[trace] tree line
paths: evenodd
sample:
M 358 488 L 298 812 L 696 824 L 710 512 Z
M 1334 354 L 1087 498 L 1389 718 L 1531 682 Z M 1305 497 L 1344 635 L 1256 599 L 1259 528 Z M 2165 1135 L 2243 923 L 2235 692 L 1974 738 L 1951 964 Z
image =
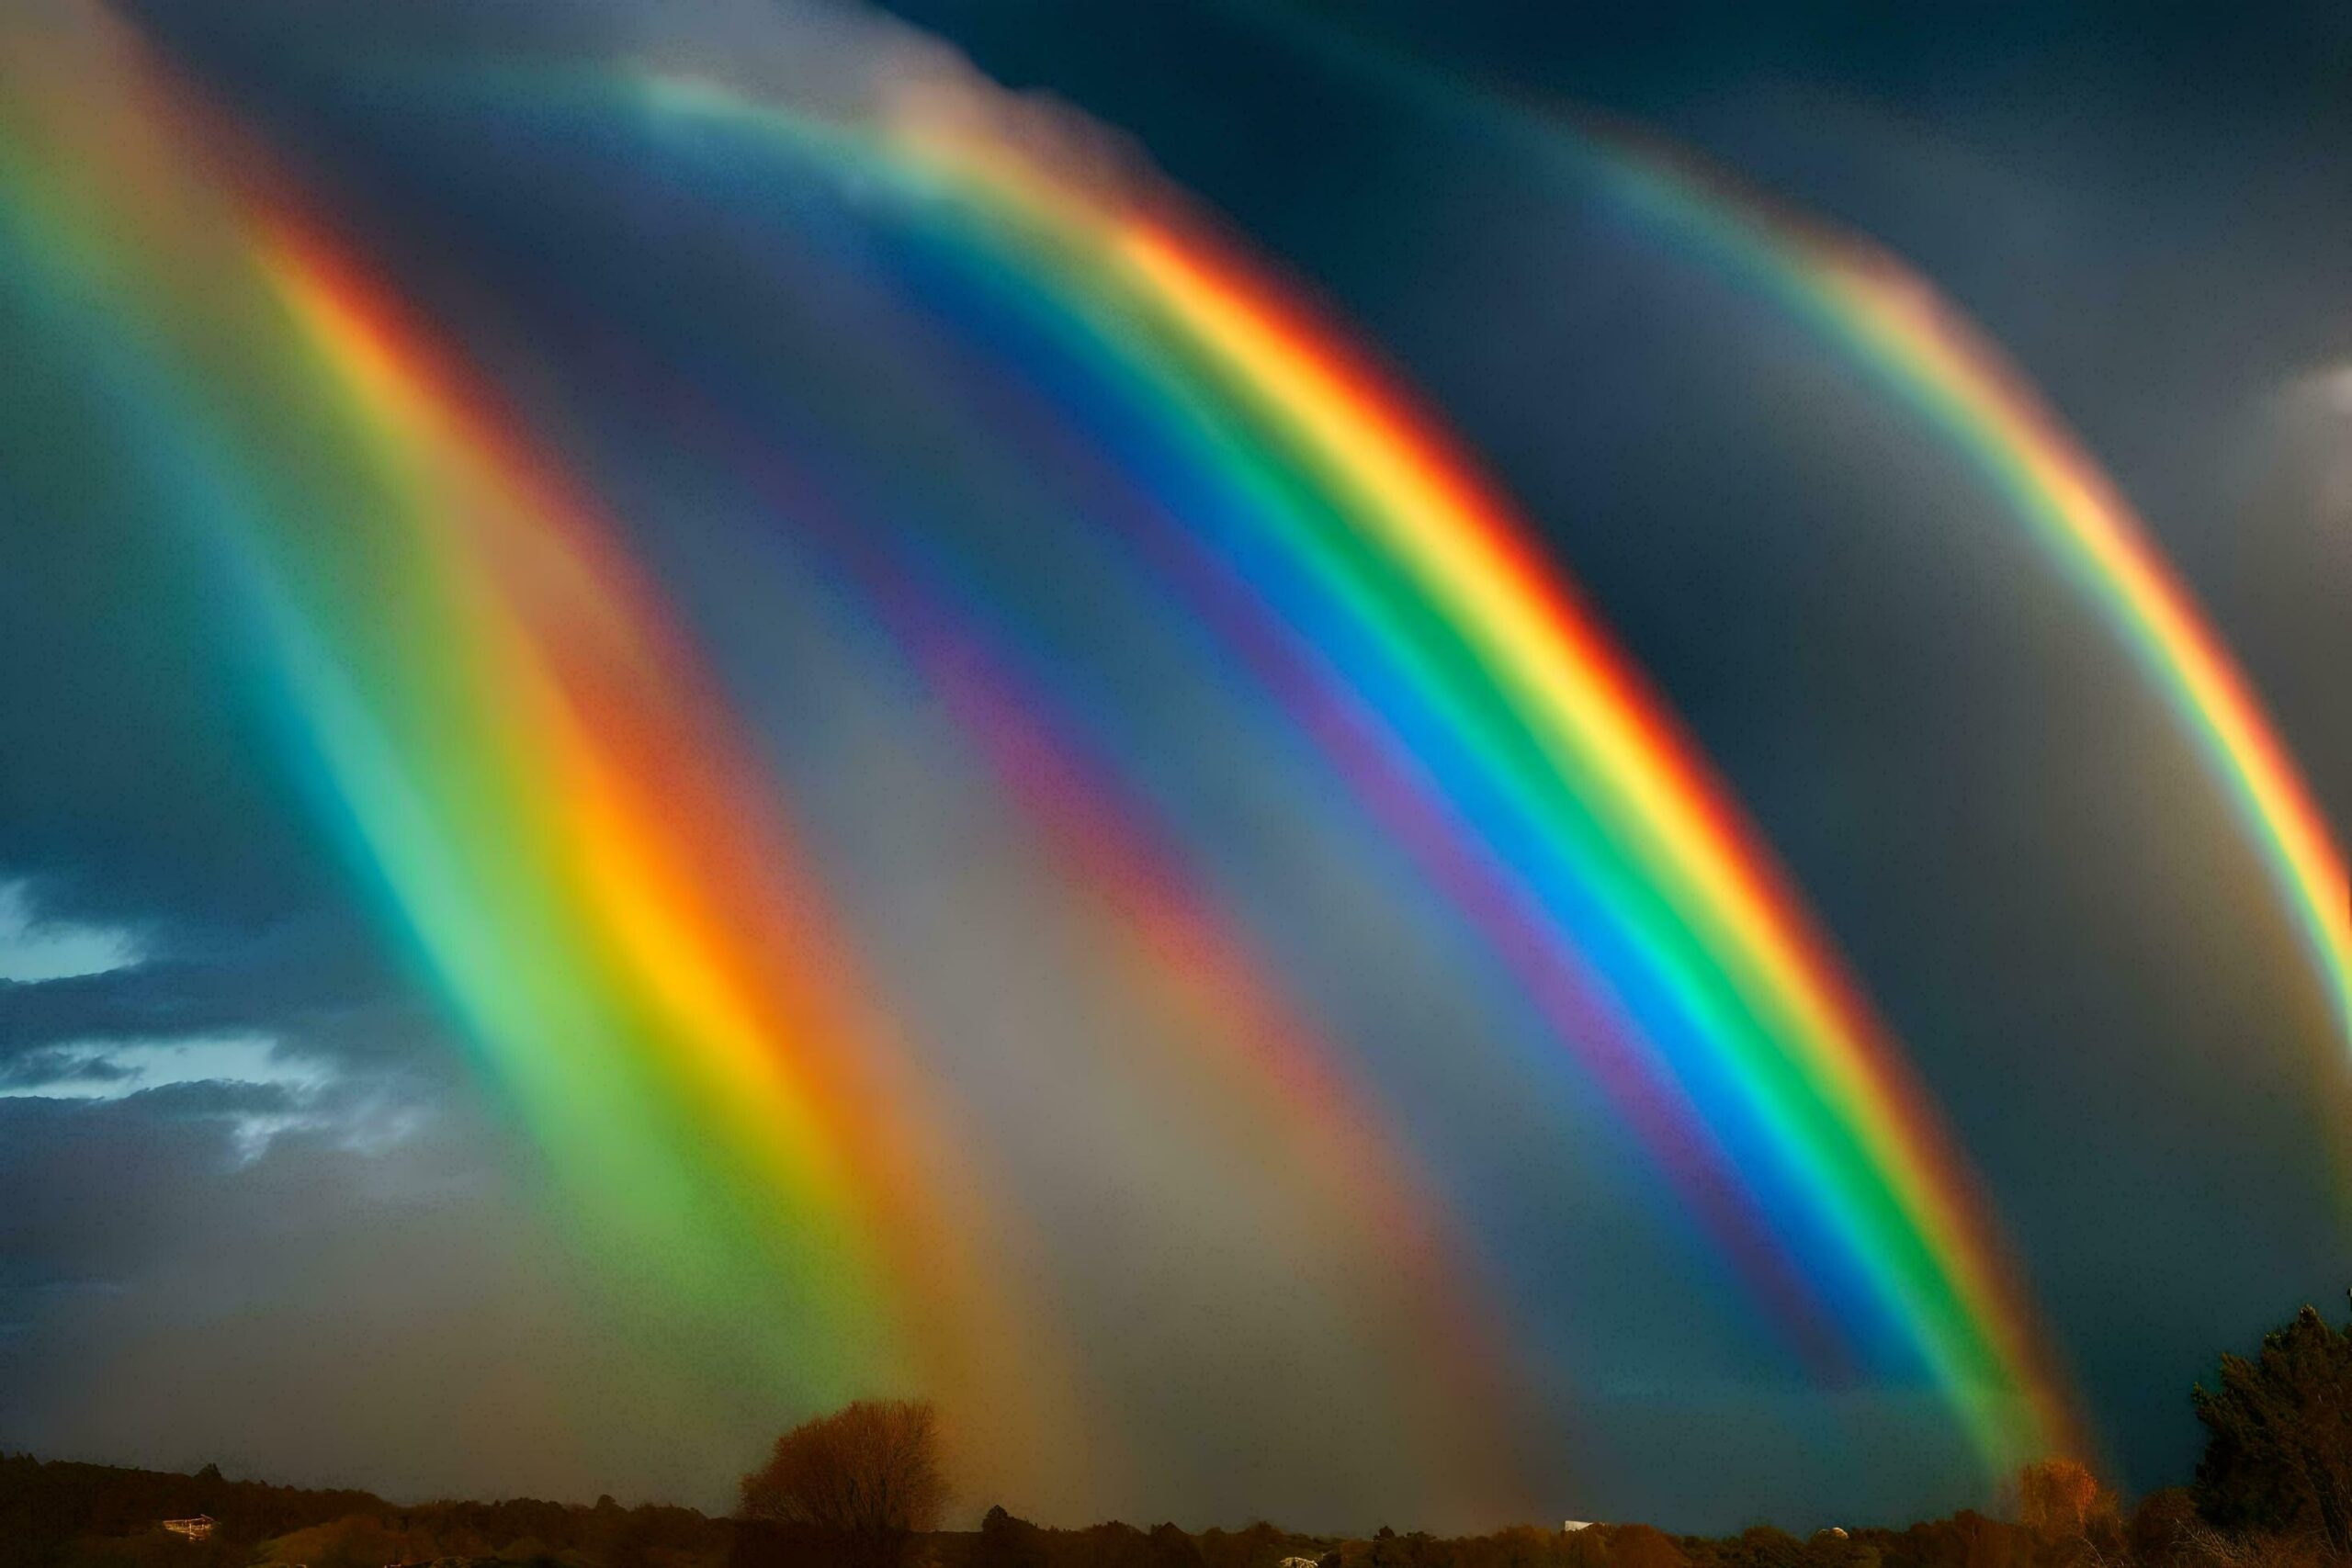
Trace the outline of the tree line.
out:
M 2151 1494 L 2128 1507 L 2083 1463 L 2060 1459 L 2025 1468 L 1999 1517 L 1970 1511 L 1898 1529 L 1863 1529 L 1797 1537 L 1767 1526 L 1717 1538 L 1674 1536 L 1641 1524 L 1606 1525 L 1575 1532 L 1524 1527 L 1456 1539 L 1383 1529 L 1361 1539 L 1302 1535 L 1261 1522 L 1235 1531 L 1106 1523 L 1078 1529 L 1046 1528 L 993 1506 L 974 1531 L 940 1529 L 950 1497 L 934 1413 L 922 1402 L 863 1401 L 787 1430 L 741 1483 L 732 1518 L 665 1506 L 570 1505 L 533 1500 L 394 1505 L 366 1492 L 311 1490 L 224 1479 L 214 1466 L 188 1475 L 0 1455 L 0 1568 L 365 1568 L 431 1563 L 529 1568 L 1278 1568 L 1292 1558 L 1318 1568 L 2352 1568 L 2352 1327 L 2337 1329 L 2309 1306 L 2247 1356 L 2223 1356 L 2214 1385 L 2193 1390 L 2191 1406 L 2206 1439 L 2192 1483 Z M 219 1521 L 212 1540 L 194 1543 L 159 1529 L 161 1519 L 201 1513 Z
M 226 1479 L 210 1464 L 193 1475 L 0 1454 L 0 1568 L 345 1568 L 456 1559 L 527 1568 L 706 1568 L 725 1562 L 733 1526 L 693 1509 L 661 1504 L 624 1508 L 606 1496 L 589 1506 L 528 1499 L 395 1504 L 365 1491 L 302 1488 Z M 160 1529 L 160 1520 L 199 1515 L 217 1521 L 211 1539 L 195 1542 Z

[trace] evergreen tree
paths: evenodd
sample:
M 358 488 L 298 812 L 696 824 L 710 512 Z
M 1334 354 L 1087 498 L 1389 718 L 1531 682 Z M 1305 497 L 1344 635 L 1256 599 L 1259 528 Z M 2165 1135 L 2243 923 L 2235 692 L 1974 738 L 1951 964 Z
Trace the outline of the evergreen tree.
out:
M 2313 1536 L 2338 1551 L 2352 1550 L 2352 1333 L 2331 1328 L 2312 1307 L 2306 1306 L 2290 1325 L 2267 1336 L 2257 1358 L 2222 1357 L 2217 1391 L 2198 1386 L 2193 1394 L 2195 1415 L 2207 1430 L 2207 1445 L 2197 1472 L 2195 1493 L 2200 1511 L 2217 1527 Z

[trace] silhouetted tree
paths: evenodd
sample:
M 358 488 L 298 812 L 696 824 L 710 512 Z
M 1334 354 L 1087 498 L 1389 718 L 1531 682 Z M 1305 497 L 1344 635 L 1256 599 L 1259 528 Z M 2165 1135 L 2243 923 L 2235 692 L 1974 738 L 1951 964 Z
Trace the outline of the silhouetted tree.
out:
M 972 1568 L 1046 1568 L 1047 1560 L 1044 1530 L 1029 1521 L 1012 1515 L 1000 1505 L 991 1507 L 983 1517 L 970 1561 Z
M 1148 1561 L 1151 1568 L 1202 1568 L 1202 1554 L 1191 1536 L 1172 1522 L 1164 1522 L 1150 1530 L 1148 1535 Z
M 2204 1517 L 2222 1529 L 2314 1536 L 2338 1553 L 2352 1550 L 2352 1334 L 2336 1330 L 2307 1305 L 2289 1325 L 2267 1335 L 2256 1359 L 2223 1356 L 2217 1390 L 2195 1389 L 2194 1412 L 2207 1431 L 2207 1445 L 2196 1474 L 2195 1495 Z
M 1063 1560 L 1090 1568 L 1149 1568 L 1149 1542 L 1143 1532 L 1122 1521 L 1114 1519 L 1099 1523 L 1069 1534 L 1066 1539 L 1072 1551 Z
M 779 1437 L 766 1463 L 741 1478 L 740 1516 L 745 1520 L 820 1539 L 847 1568 L 899 1568 L 915 1533 L 935 1529 L 950 1492 L 941 1465 L 935 1412 L 926 1401 L 857 1401 L 832 1414 L 806 1422 Z

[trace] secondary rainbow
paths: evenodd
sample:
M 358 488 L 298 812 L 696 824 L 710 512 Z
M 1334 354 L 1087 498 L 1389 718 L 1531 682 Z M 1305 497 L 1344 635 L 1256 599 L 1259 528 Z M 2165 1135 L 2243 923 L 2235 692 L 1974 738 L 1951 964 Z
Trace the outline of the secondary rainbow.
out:
M 2346 1045 L 2352 1048 L 2352 909 L 2344 852 L 2258 695 L 2140 516 L 2077 437 L 1988 338 L 1920 275 L 1882 248 L 1792 213 L 1690 161 L 1629 134 L 1586 131 L 1592 148 L 1609 161 L 1624 191 L 1663 227 L 1698 240 L 1736 265 L 1767 276 L 1788 304 L 1896 385 L 1975 465 L 2057 558 L 2081 581 L 2191 735 L 2260 855 L 2312 960 Z

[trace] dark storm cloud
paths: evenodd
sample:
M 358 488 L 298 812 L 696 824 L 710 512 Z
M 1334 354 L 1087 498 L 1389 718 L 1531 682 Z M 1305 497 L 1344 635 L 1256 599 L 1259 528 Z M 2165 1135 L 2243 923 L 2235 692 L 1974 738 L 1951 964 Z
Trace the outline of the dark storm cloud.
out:
M 7 1286 L 0 1292 L 0 1315 L 22 1328 L 39 1326 L 58 1292 L 68 1287 L 120 1290 L 158 1250 L 169 1250 L 175 1237 L 204 1237 L 215 1224 L 206 1177 L 232 1165 L 232 1142 L 238 1119 L 288 1109 L 288 1098 L 282 1087 L 254 1084 L 195 1083 L 175 1085 L 109 1102 L 0 1096 L 0 1187 L 21 1198 L 0 1212 L 0 1257 L 7 1259 Z M 9 1387 L 21 1392 L 22 1379 L 10 1379 Z
M 114 1101 L 0 1100 L 0 1448 L 185 1468 L 216 1461 L 232 1473 L 368 1485 L 404 1499 L 437 1495 L 666 1496 L 718 1504 L 718 1486 L 757 1450 L 775 1414 L 723 1388 L 680 1391 L 645 1368 L 673 1326 L 658 1322 L 605 1323 L 579 1310 L 598 1291 L 544 1223 L 497 1130 L 458 1109 L 435 1113 L 392 1146 L 356 1155 L 347 1117 L 283 1131 L 256 1151 L 239 1131 L 254 1115 L 296 1115 L 306 1108 L 282 1088 L 184 1084 Z

